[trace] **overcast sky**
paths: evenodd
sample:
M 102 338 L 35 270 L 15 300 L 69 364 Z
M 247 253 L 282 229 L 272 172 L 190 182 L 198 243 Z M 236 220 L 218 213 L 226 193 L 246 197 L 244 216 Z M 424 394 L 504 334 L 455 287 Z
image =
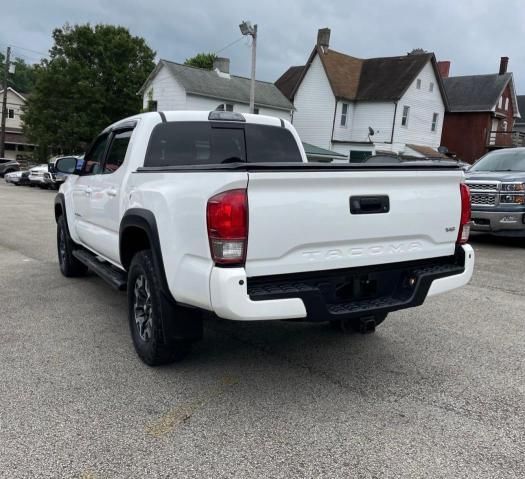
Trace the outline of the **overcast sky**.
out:
M 318 28 L 331 27 L 330 48 L 361 58 L 402 55 L 416 47 L 435 52 L 438 60 L 451 60 L 451 76 L 498 72 L 500 56 L 510 56 L 509 70 L 514 72 L 518 93 L 525 93 L 525 47 L 523 43 L 525 24 L 525 0 L 376 0 L 372 1 L 342 0 L 328 1 L 242 0 L 192 1 L 164 0 L 2 0 L 0 48 L 4 50 L 7 44 L 15 45 L 14 54 L 34 63 L 40 55 L 22 48 L 46 53 L 50 47 L 52 29 L 67 23 L 104 23 L 124 25 L 135 35 L 144 37 L 158 57 L 180 62 L 200 51 L 216 51 L 240 37 L 238 23 L 245 18 L 259 25 L 257 68 L 257 79 L 275 81 L 290 65 L 304 64 L 315 42 Z M 231 58 L 231 73 L 250 76 L 250 45 L 246 38 L 218 54 Z

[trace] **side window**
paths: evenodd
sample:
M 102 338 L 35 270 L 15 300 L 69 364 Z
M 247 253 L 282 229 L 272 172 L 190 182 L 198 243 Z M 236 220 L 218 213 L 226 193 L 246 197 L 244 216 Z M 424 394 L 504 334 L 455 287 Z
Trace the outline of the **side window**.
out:
M 346 126 L 347 124 L 348 107 L 348 103 L 342 103 L 342 109 L 340 121 L 340 125 L 342 126 Z
M 101 135 L 97 138 L 92 146 L 86 155 L 85 155 L 82 174 L 87 175 L 100 174 L 102 171 L 102 163 L 103 161 L 109 134 L 107 133 Z
M 403 110 L 401 122 L 401 125 L 406 127 L 408 126 L 408 122 L 410 107 L 405 105 L 404 107 L 403 105 Z
M 121 166 L 124 161 L 132 133 L 132 130 L 126 130 L 124 131 L 116 132 L 113 137 L 106 159 L 103 170 L 103 174 L 110 174 L 116 171 Z

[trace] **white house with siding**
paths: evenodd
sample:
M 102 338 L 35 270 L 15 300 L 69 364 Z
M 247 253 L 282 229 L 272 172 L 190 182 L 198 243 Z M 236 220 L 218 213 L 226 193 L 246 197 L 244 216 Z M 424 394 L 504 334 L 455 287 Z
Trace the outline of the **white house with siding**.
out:
M 26 103 L 26 97 L 11 87 L 7 87 L 7 109 L 6 124 L 5 147 L 5 157 L 9 159 L 23 159 L 31 157 L 35 145 L 29 142 L 23 131 L 23 124 L 22 119 L 23 109 Z M 3 90 L 0 90 L 0 100 L 3 96 Z
M 143 97 L 143 110 L 202 110 L 209 111 L 219 109 L 244 113 L 249 112 L 250 92 L 250 79 L 229 74 L 229 59 L 219 58 L 215 61 L 213 70 L 208 70 L 189 66 L 161 59 L 152 73 L 151 73 L 139 92 Z M 284 119 L 290 120 L 293 105 L 272 82 L 256 81 L 255 90 L 255 113 L 273 116 Z
M 303 141 L 342 153 L 357 161 L 368 155 L 385 151 L 410 156 L 442 156 L 436 151 L 441 143 L 441 135 L 446 104 L 446 97 L 434 54 L 430 53 L 415 53 L 397 57 L 359 59 L 329 49 L 330 29 L 321 29 L 318 33 L 318 41 L 305 66 L 291 67 L 275 83 L 294 105 L 293 123 Z

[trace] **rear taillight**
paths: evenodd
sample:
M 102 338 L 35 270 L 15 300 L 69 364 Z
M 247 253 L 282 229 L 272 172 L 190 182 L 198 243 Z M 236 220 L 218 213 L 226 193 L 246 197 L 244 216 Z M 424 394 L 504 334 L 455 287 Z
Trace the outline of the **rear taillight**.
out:
M 208 236 L 210 245 L 211 255 L 216 264 L 224 264 L 231 265 L 235 264 L 242 265 L 245 261 L 247 245 L 248 231 L 248 208 L 247 193 L 245 189 L 237 189 L 223 192 L 214 196 L 208 200 L 207 207 L 207 222 Z
M 471 210 L 470 191 L 467 185 L 463 183 L 460 184 L 461 208 L 461 213 L 457 244 L 464 244 L 468 241 L 470 232 Z

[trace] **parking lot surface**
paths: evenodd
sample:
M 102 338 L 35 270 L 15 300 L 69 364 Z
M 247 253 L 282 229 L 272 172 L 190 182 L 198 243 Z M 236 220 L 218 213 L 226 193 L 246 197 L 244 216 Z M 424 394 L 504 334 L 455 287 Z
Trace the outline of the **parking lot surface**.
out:
M 76 477 L 83 478 L 132 477 L 280 477 L 525 478 L 525 294 L 525 240 L 501 240 L 478 236 L 473 243 L 477 257 L 476 272 L 470 286 L 429 300 L 421 307 L 392 314 L 372 335 L 339 335 L 324 324 L 278 322 L 253 324 L 211 320 L 206 324 L 205 337 L 183 363 L 152 369 L 142 364 L 134 352 L 128 330 L 125 294 L 116 292 L 95 276 L 68 280 L 60 275 L 56 257 L 52 192 L 0 183 L 0 296 L 2 332 L 0 336 L 0 477 Z

